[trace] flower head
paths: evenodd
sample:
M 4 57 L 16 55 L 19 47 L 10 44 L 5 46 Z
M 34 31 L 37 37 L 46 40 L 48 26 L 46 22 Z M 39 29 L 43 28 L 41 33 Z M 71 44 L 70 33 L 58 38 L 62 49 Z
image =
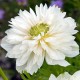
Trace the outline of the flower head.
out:
M 21 11 L 20 9 L 19 16 L 16 17 L 11 19 L 10 23 L 9 21 L 11 28 L 5 32 L 8 35 L 3 38 L 1 46 L 8 52 L 6 56 L 12 58 L 16 58 L 16 69 L 20 72 L 24 71 L 25 69 L 28 73 L 33 74 L 35 72 L 42 66 L 44 59 L 46 60 L 47 64 L 52 65 L 58 65 L 56 64 L 63 66 L 68 66 L 69 64 L 65 59 L 65 57 L 73 57 L 79 54 L 79 48 L 76 42 L 74 41 L 75 37 L 73 35 L 78 31 L 74 30 L 76 26 L 75 20 L 70 17 L 65 18 L 65 12 L 61 12 L 60 8 L 56 7 L 58 6 L 53 6 L 48 8 L 47 5 L 44 5 L 44 7 L 41 3 L 39 8 L 37 5 L 35 8 L 36 13 L 31 9 L 30 8 L 30 12 L 26 11 L 27 10 Z
M 80 78 L 80 71 L 75 72 L 73 75 L 71 75 L 67 72 L 64 73 L 59 75 L 57 78 L 52 74 L 51 75 L 49 79 L 50 80 L 79 80 Z
M 56 1 L 52 0 L 51 2 L 51 6 L 55 5 L 61 8 L 63 7 L 63 1 L 61 0 L 54 0 Z
M 1 21 L 4 17 L 5 11 L 2 9 L 0 9 L 0 19 Z
M 18 4 L 21 5 L 26 6 L 27 5 L 27 1 L 29 0 L 17 0 Z

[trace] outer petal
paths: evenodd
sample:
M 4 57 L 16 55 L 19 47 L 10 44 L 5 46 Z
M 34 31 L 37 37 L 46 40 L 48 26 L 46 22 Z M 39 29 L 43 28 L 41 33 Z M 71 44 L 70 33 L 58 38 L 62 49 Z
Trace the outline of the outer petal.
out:
M 31 74 L 31 75 L 35 72 L 36 73 L 38 69 L 38 66 L 35 62 L 35 60 L 37 57 L 34 58 L 34 56 L 35 55 L 31 54 L 28 60 L 28 62 L 27 60 L 25 64 L 20 66 L 16 65 L 16 68 L 18 72 L 22 73 L 23 70 L 24 72 L 24 70 Z
M 35 74 L 38 70 L 39 69 L 37 64 L 34 64 L 31 68 L 30 72 L 28 69 L 27 72 L 29 72 L 32 76 L 34 72 Z
M 37 64 L 40 68 L 43 63 L 45 54 L 44 53 L 42 49 L 43 48 L 37 47 L 35 47 L 33 51 L 36 56 L 37 54 L 38 58 Z
M 49 78 L 49 80 L 57 80 L 57 79 L 52 73 Z
M 20 49 L 21 44 L 17 44 L 19 45 L 15 45 L 11 50 L 10 49 L 6 55 L 6 57 L 13 58 L 18 58 L 22 56 L 23 54 Z
M 10 44 L 18 44 L 22 42 L 25 38 L 25 36 L 23 36 L 15 34 L 11 34 L 7 35 L 7 42 Z
M 32 53 L 28 60 L 27 65 L 25 69 L 26 71 L 27 69 L 27 73 L 28 72 L 32 75 L 35 71 L 35 74 L 40 67 L 41 67 L 44 60 L 42 58 L 41 61 L 38 62 L 38 59 L 40 59 L 40 56 L 38 56 L 33 53 Z M 37 65 L 37 63 L 38 63 L 38 64 Z
M 8 38 L 4 37 L 1 42 L 1 47 L 3 47 L 6 51 L 10 51 L 13 47 L 15 45 L 10 44 L 5 40 Z
M 68 18 L 64 18 L 65 27 L 67 27 L 66 33 L 67 32 L 72 34 L 76 34 L 78 31 L 73 29 L 77 28 L 76 27 L 76 23 L 74 19 L 70 17 L 66 17 Z
M 41 45 L 44 50 L 46 50 L 47 54 L 49 55 L 51 59 L 57 60 L 61 60 L 65 59 L 65 55 L 62 53 L 54 49 L 53 51 L 49 46 L 47 46 L 45 42 L 41 41 Z
M 71 76 L 70 80 L 80 80 L 80 70 L 76 72 Z
M 29 58 L 31 54 L 32 50 L 31 51 L 30 49 L 26 52 L 20 57 L 16 60 L 16 64 L 17 66 L 21 66 L 25 64 Z
M 21 50 L 25 51 L 23 55 L 19 58 L 17 60 L 16 65 L 19 66 L 24 65 L 27 61 L 32 53 L 33 50 L 35 45 L 35 41 L 32 41 L 27 40 L 23 41 L 23 42 L 20 48 Z
M 20 73 L 22 73 L 23 70 L 24 72 L 26 65 L 27 64 L 25 64 L 21 66 L 17 66 L 16 64 L 16 70 Z
M 60 74 L 57 78 L 57 80 L 70 80 L 71 75 L 69 73 L 65 72 L 66 73 Z
M 65 67 L 69 65 L 71 65 L 65 60 L 55 60 L 50 58 L 49 55 L 46 54 L 46 60 L 47 64 L 52 65 L 60 65 Z
M 74 41 L 72 41 L 70 47 L 71 45 L 71 50 L 68 50 L 68 52 L 65 50 L 63 50 L 63 51 L 67 57 L 74 57 L 78 55 L 79 53 L 79 48 L 78 44 Z
M 19 16 L 16 17 L 11 19 L 11 22 L 9 22 L 11 27 L 18 29 L 18 30 L 26 32 L 26 25 L 27 25 L 25 21 L 23 20 L 25 19 L 23 19 Z
M 57 34 L 56 32 L 54 35 L 53 33 L 53 37 L 47 38 L 46 41 L 47 42 L 52 45 L 52 48 L 57 50 L 58 51 L 59 51 L 65 55 L 65 56 L 70 57 L 74 57 L 79 54 L 79 48 L 78 44 L 74 41 L 75 37 L 70 35 L 71 34 L 63 33 L 58 34 L 60 33 Z M 64 39 L 64 37 L 65 37 L 65 38 Z
M 28 35 L 24 32 L 14 28 L 11 28 L 5 31 L 5 32 L 7 35 L 12 34 L 23 35 L 23 36 Z
M 26 10 L 22 11 L 20 10 L 19 14 L 20 18 L 21 18 L 25 21 L 23 22 L 26 22 L 25 28 L 27 29 L 25 30 L 29 30 L 29 27 L 30 29 L 32 25 L 33 27 L 35 20 L 32 14 L 33 13 L 30 13 L 27 11 Z M 34 14 L 35 14 L 35 13 L 34 12 Z M 35 17 L 36 17 L 36 16 L 35 15 Z
M 29 41 L 29 40 L 27 40 L 23 42 L 23 45 L 27 45 L 26 47 L 24 46 L 20 48 L 22 50 L 25 50 L 25 48 L 27 49 L 26 52 L 24 53 L 25 54 L 18 58 L 16 64 L 18 66 L 18 69 L 20 67 L 21 68 L 21 66 L 24 66 L 26 64 L 25 68 L 23 70 L 25 70 L 32 75 L 34 72 L 37 72 L 37 71 L 42 65 L 44 60 L 44 54 L 42 53 L 42 50 L 38 47 L 35 46 L 36 45 L 34 39 L 33 41 Z M 36 50 L 38 50 L 36 51 Z M 24 48 L 25 47 L 25 48 Z M 40 50 L 39 50 L 40 49 Z M 41 51 L 40 50 L 41 50 Z

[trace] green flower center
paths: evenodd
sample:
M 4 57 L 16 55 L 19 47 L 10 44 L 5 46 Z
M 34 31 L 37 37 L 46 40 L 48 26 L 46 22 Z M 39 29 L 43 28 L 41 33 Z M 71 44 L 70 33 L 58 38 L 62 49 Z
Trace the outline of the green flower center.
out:
M 47 33 L 48 29 L 49 31 L 49 26 L 47 24 L 41 23 L 42 24 L 37 24 L 30 29 L 29 34 L 32 36 L 38 36 L 38 35 L 42 33 L 40 32 L 44 32 L 44 34 Z

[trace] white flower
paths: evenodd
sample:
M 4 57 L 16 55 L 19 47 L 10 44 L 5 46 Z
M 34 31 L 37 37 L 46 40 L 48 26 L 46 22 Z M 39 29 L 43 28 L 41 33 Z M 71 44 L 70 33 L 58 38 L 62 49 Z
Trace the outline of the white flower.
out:
M 44 7 L 41 3 L 39 8 L 37 5 L 35 8 L 35 12 L 31 9 L 30 8 L 30 12 L 25 11 L 27 10 L 21 11 L 20 9 L 19 16 L 16 17 L 11 19 L 10 24 L 10 29 L 6 31 L 6 35 L 7 34 L 3 39 L 1 43 L 1 46 L 7 51 L 7 55 L 6 56 L 10 58 L 16 58 L 16 68 L 18 71 L 19 72 L 23 72 L 21 71 L 26 70 L 28 73 L 33 74 L 34 72 L 36 73 L 38 69 L 42 66 L 45 57 L 47 64 L 52 65 L 58 65 L 56 64 L 63 66 L 68 66 L 69 64 L 65 59 L 65 57 L 73 57 L 79 54 L 79 48 L 76 42 L 74 41 L 75 37 L 73 35 L 78 32 L 75 30 L 76 24 L 74 20 L 70 17 L 65 18 L 66 13 L 65 12 L 61 12 L 60 8 L 56 7 L 57 6 L 49 7 L 48 9 L 47 5 L 44 5 Z
M 64 73 L 59 75 L 57 78 L 52 74 L 50 76 L 49 80 L 80 80 L 80 70 L 76 72 L 72 75 L 71 75 L 67 72 Z

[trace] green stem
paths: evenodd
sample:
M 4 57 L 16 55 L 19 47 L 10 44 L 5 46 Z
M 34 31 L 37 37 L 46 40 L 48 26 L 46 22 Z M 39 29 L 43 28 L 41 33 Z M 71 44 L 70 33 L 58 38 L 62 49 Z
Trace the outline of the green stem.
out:
M 0 66 L 0 75 L 2 76 L 3 80 L 8 80 L 8 79 L 1 68 Z
M 31 80 L 31 78 L 29 74 L 25 71 L 24 72 L 24 73 L 28 78 L 29 79 Z
M 25 74 L 20 74 L 22 79 L 25 80 L 27 80 L 25 76 L 23 75 Z

